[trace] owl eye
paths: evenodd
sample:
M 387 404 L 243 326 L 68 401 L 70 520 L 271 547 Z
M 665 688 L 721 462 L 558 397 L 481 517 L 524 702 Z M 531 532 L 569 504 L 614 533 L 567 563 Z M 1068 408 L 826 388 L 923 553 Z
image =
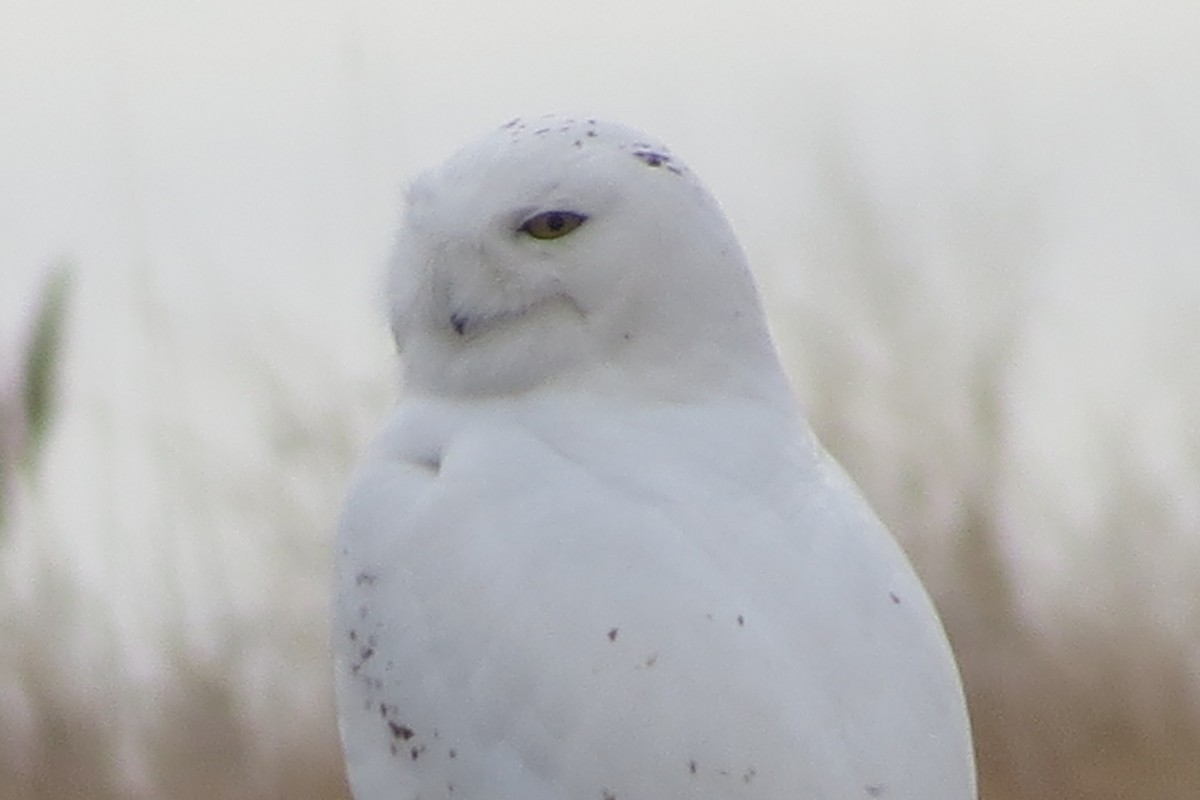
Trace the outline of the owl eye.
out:
M 518 229 L 539 240 L 550 240 L 559 238 L 570 233 L 582 225 L 588 218 L 584 215 L 568 211 L 550 211 L 541 213 L 529 218 Z

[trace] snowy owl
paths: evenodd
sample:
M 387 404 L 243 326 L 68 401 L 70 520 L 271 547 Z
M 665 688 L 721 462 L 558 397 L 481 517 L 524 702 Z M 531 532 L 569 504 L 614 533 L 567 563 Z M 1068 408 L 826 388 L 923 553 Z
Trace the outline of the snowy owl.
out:
M 950 648 L 931 602 L 902 552 L 800 416 L 775 352 L 743 253 L 717 204 L 676 156 L 640 132 L 590 119 L 547 118 L 511 122 L 414 181 L 390 276 L 391 321 L 404 368 L 404 396 L 357 471 L 341 520 L 337 549 L 334 635 L 340 724 L 350 783 L 356 800 L 665 800 L 669 798 L 968 800 L 975 797 L 973 757 L 963 693 Z

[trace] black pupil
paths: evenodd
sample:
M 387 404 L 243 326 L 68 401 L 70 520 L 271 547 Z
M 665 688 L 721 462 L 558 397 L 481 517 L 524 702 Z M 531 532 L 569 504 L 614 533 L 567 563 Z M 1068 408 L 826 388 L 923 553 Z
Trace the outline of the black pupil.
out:
M 566 218 L 564 214 L 555 212 L 548 214 L 545 221 L 546 227 L 553 231 L 560 231 L 566 224 Z

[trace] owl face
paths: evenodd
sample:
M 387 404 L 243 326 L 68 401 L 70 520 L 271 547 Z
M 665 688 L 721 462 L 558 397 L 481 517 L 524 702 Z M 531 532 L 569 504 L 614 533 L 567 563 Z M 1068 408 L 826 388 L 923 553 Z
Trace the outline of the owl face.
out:
M 699 354 L 770 349 L 755 292 L 735 238 L 718 207 L 692 175 L 667 149 L 637 132 L 611 124 L 551 117 L 528 122 L 515 120 L 417 179 L 408 192 L 406 217 L 391 269 L 392 324 L 404 359 L 409 389 L 451 395 L 520 393 L 542 384 L 603 377 L 632 385 L 665 381 Z

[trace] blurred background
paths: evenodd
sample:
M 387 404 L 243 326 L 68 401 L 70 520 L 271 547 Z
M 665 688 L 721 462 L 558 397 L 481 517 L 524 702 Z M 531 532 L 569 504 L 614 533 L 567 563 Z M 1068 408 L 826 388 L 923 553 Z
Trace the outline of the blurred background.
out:
M 853 474 L 914 559 L 942 611 L 962 667 L 975 727 L 983 798 L 1200 798 L 1200 6 L 1194 1 L 1011 0 L 643 2 L 159 1 L 6 0 L 0 11 L 0 800 L 150 798 L 336 800 L 345 796 L 332 704 L 326 616 L 331 531 L 351 464 L 396 393 L 396 371 L 378 290 L 406 179 L 515 114 L 586 113 L 641 127 L 671 144 L 722 201 L 751 258 L 787 368 L 815 429 Z

